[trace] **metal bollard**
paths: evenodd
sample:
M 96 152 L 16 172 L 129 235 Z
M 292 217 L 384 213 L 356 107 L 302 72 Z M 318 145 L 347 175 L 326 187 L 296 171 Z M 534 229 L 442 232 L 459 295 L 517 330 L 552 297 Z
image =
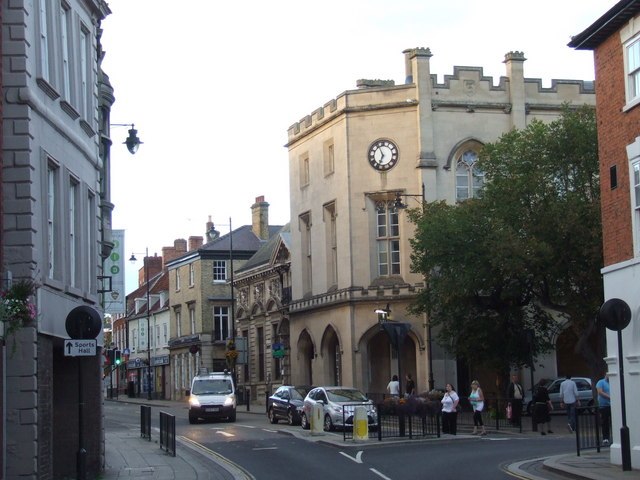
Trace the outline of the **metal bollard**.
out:
M 313 405 L 311 413 L 312 413 L 310 421 L 311 435 L 320 435 L 324 434 L 324 419 L 323 415 L 324 411 L 323 404 L 317 403 Z

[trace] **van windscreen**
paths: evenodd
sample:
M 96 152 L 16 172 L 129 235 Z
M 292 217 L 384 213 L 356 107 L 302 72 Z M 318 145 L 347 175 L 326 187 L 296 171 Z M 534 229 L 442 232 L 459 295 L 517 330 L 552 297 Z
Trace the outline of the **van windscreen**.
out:
M 196 395 L 217 394 L 228 394 L 232 393 L 231 382 L 230 380 L 222 379 L 206 379 L 204 380 L 198 380 L 193 382 L 192 394 Z

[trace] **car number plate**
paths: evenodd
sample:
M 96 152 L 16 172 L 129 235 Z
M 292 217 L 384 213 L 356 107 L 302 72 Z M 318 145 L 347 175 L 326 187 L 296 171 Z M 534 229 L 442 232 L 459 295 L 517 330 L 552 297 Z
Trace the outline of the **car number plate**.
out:
M 219 410 L 219 408 L 217 407 L 211 407 L 209 408 L 205 408 L 205 412 L 218 412 Z

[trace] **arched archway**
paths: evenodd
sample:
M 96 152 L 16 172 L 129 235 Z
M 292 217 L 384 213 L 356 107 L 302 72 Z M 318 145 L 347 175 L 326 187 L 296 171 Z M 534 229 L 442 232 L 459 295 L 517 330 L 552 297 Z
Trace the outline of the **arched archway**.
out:
M 327 385 L 342 385 L 342 363 L 340 343 L 336 330 L 332 326 L 328 326 L 324 333 L 321 345 L 321 352 L 323 364 L 324 375 Z
M 313 385 L 312 365 L 312 361 L 315 357 L 315 348 L 312 340 L 307 330 L 304 330 L 300 335 L 297 344 L 297 348 L 298 354 L 297 358 L 299 367 L 298 377 L 299 381 L 294 383 Z
M 398 355 L 391 347 L 389 338 L 385 332 L 376 328 L 370 332 L 370 336 L 366 342 L 367 363 L 369 373 L 367 390 L 369 394 L 380 395 L 387 393 L 387 386 L 393 374 L 398 374 L 398 367 L 402 370 L 401 375 L 402 391 L 405 392 L 405 375 L 410 372 L 419 390 L 422 387 L 416 374 L 417 368 L 416 340 L 411 332 L 406 336 L 400 352 L 400 362 L 398 362 Z

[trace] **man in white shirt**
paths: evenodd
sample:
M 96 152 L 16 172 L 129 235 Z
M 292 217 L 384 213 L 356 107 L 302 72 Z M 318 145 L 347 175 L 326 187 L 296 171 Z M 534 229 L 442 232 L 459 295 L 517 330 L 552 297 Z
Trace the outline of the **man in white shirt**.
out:
M 571 432 L 575 432 L 576 422 L 576 407 L 581 406 L 578 397 L 578 390 L 575 382 L 572 380 L 570 375 L 567 375 L 565 380 L 561 383 L 559 391 L 561 403 L 561 408 L 566 408 L 568 421 L 568 427 Z

